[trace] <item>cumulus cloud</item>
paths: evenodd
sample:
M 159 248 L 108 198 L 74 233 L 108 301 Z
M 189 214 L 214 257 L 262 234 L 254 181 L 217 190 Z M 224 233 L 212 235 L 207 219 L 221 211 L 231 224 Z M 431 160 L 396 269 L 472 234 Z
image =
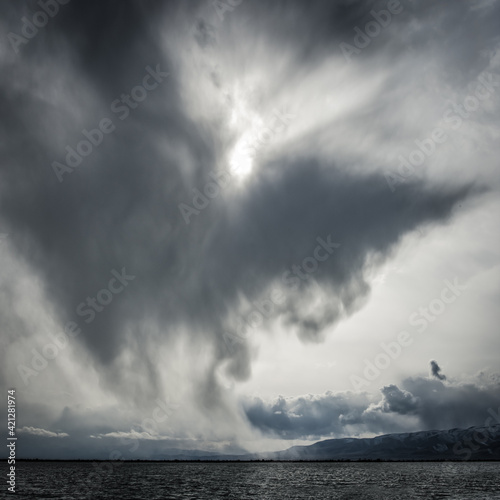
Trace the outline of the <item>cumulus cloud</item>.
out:
M 320 395 L 311 395 L 287 398 L 280 397 L 271 403 L 258 398 L 244 402 L 245 413 L 250 423 L 262 432 L 288 439 L 318 439 L 328 437 L 340 437 L 376 435 L 385 433 L 410 431 L 416 429 L 424 430 L 447 429 L 454 427 L 484 426 L 489 416 L 488 409 L 496 410 L 500 405 L 498 380 L 491 379 L 487 385 L 476 379 L 475 383 L 451 382 L 445 385 L 441 381 L 418 377 L 403 380 L 401 389 L 393 383 L 380 389 L 382 397 L 373 396 L 348 392 L 335 394 L 330 392 Z
M 403 415 L 415 413 L 418 408 L 418 399 L 408 392 L 400 389 L 395 385 L 391 384 L 391 385 L 383 387 L 380 391 L 383 397 L 381 401 L 375 405 L 371 407 L 366 411 L 380 411 L 386 413 L 392 413 L 390 412 L 398 413 Z

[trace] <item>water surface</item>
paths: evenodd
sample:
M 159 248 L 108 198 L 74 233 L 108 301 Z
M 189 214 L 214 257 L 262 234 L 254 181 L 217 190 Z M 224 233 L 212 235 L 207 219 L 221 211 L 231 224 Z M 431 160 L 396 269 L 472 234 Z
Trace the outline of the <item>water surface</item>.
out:
M 390 500 L 429 499 L 479 500 L 500 499 L 500 463 L 478 462 L 450 463 L 213 463 L 141 463 L 119 462 L 108 463 L 76 462 L 21 462 L 16 465 L 17 487 L 17 498 L 36 499 L 48 498 L 61 499 L 166 499 L 199 500 L 230 499 L 240 500 L 251 499 L 311 499 L 379 499 Z M 2 498 L 16 498 L 6 491 L 6 485 L 2 490 Z

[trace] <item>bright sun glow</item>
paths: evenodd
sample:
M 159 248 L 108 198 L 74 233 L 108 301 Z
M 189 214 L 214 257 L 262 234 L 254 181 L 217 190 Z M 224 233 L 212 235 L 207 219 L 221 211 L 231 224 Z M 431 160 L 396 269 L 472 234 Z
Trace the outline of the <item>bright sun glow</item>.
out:
M 236 132 L 239 137 L 234 146 L 230 154 L 229 161 L 231 173 L 240 179 L 246 178 L 251 172 L 253 168 L 253 163 L 257 145 L 258 132 L 263 126 L 263 121 L 257 113 L 249 106 L 248 100 L 238 86 L 234 92 L 231 112 L 230 125 Z
M 237 177 L 242 178 L 246 177 L 252 171 L 253 165 L 253 157 L 252 150 L 249 146 L 248 142 L 242 137 L 236 144 L 231 154 L 230 161 L 230 165 L 231 173 L 235 174 Z

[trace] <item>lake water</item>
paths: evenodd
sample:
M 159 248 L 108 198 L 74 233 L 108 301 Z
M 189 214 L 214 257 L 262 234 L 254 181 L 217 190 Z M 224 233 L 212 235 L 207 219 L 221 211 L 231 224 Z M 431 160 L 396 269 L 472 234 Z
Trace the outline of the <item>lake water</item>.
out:
M 197 500 L 232 499 L 236 500 L 253 499 L 308 499 L 312 500 L 335 499 L 380 499 L 389 500 L 432 499 L 477 500 L 500 499 L 500 463 L 271 463 L 130 463 L 52 462 L 30 463 L 22 462 L 16 464 L 17 495 L 13 495 L 6 491 L 6 485 L 2 489 L 1 498 L 108 499 L 118 500 L 145 499 L 168 499 Z

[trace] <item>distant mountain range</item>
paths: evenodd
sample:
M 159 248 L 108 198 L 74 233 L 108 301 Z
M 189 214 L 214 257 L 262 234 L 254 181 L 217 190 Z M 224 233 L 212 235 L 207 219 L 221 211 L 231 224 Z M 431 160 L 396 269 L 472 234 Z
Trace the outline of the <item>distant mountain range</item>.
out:
M 321 460 L 463 460 L 500 460 L 500 424 L 486 427 L 472 427 L 465 429 L 458 429 L 427 431 L 383 435 L 372 438 L 348 438 L 324 440 L 308 446 L 295 446 L 283 451 L 265 453 L 238 455 L 223 455 L 212 453 L 181 451 L 177 454 L 170 454 L 161 458 L 168 460 L 240 460 L 244 461 L 257 460 L 302 460 L 306 461 Z

